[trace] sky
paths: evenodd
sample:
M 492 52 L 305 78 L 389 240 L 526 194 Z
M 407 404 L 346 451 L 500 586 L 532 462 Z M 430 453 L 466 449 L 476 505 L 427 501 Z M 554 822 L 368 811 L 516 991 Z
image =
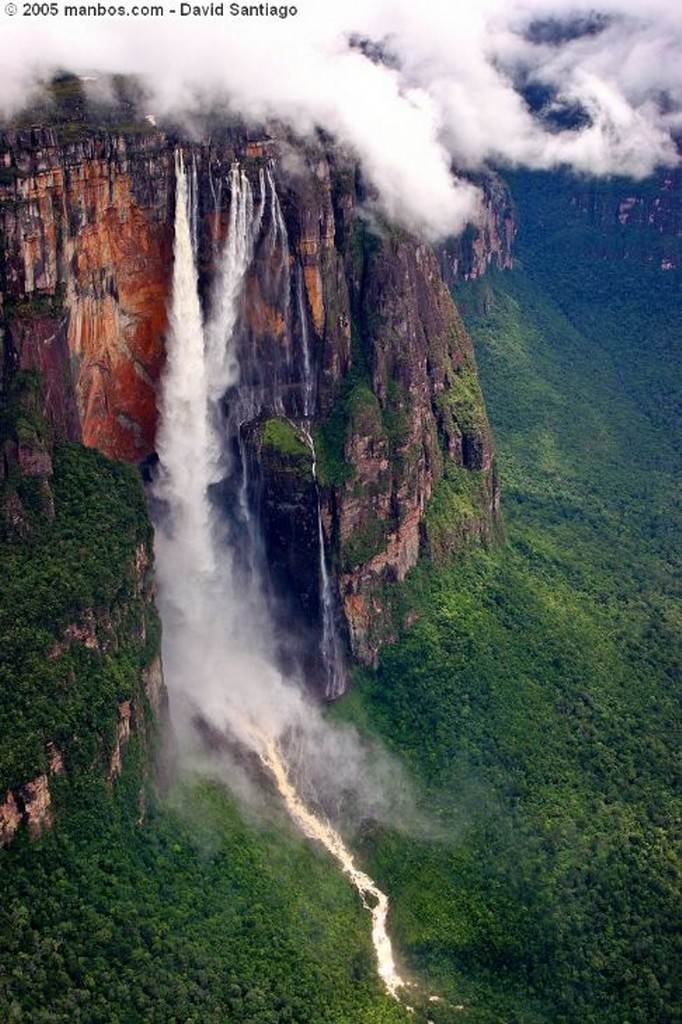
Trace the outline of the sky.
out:
M 58 0 L 56 17 L 23 17 L 24 3 L 13 18 L 0 7 L 0 60 L 3 70 L 3 112 L 20 106 L 34 81 L 61 67 L 81 73 L 118 72 L 143 75 L 150 91 L 150 113 L 191 114 L 216 97 L 249 118 L 277 116 L 305 132 L 320 124 L 356 149 L 388 215 L 432 237 L 460 230 L 475 208 L 478 192 L 451 170 L 478 171 L 490 164 L 547 168 L 567 165 L 584 174 L 646 176 L 658 166 L 675 164 L 679 158 L 673 138 L 682 133 L 682 6 L 672 0 L 613 0 L 600 6 L 566 0 L 297 0 L 297 13 L 284 18 L 232 16 L 226 1 L 223 16 L 179 16 L 180 2 L 164 0 L 164 18 L 74 18 L 64 15 L 65 0 Z M 580 110 L 580 123 L 559 129 L 556 118 L 540 118 L 528 108 L 527 88 L 542 93 L 545 113 Z M 134 5 L 128 0 L 103 0 L 108 3 Z M 358 40 L 372 41 L 372 48 L 358 45 Z

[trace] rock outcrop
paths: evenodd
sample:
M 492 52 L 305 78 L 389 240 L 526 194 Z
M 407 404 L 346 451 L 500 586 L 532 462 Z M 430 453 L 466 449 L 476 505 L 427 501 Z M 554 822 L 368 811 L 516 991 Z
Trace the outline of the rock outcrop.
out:
M 54 815 L 50 785 L 50 778 L 65 775 L 62 755 L 53 742 L 47 745 L 49 764 L 47 772 L 41 774 L 31 781 L 7 791 L 4 803 L 0 804 L 0 847 L 9 845 L 20 826 L 25 825 L 32 838 L 36 838 L 53 825 Z
M 450 288 L 458 281 L 480 279 L 492 268 L 499 270 L 511 269 L 513 264 L 514 244 L 517 227 L 515 210 L 508 187 L 496 173 L 490 172 L 475 179 L 481 191 L 481 198 L 475 219 L 458 238 L 448 239 L 437 247 L 440 269 L 446 283 Z

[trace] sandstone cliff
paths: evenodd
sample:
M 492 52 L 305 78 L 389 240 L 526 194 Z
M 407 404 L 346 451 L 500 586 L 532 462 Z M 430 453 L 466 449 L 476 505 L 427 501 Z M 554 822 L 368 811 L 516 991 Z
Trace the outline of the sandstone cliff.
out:
M 109 455 L 129 459 L 141 458 L 152 449 L 156 419 L 155 386 L 163 360 L 162 336 L 165 325 L 172 238 L 169 226 L 170 191 L 169 152 L 162 139 L 154 135 L 128 140 L 113 136 L 94 136 L 67 146 L 58 146 L 53 129 L 38 128 L 0 135 L 0 166 L 5 172 L 0 185 L 1 289 L 3 318 L 9 337 L 6 351 L 17 367 L 42 371 L 46 412 L 61 436 L 86 442 Z
M 620 177 L 586 180 L 569 173 L 516 172 L 509 177 L 513 190 L 533 215 L 525 217 L 524 234 L 541 244 L 544 256 L 557 270 L 563 247 L 569 242 L 573 251 L 588 259 L 622 261 L 664 272 L 679 271 L 681 264 L 682 215 L 678 198 L 682 181 L 682 171 L 679 167 L 663 169 L 641 182 Z
M 481 198 L 475 222 L 468 226 L 460 237 L 446 240 L 437 247 L 440 269 L 446 283 L 450 288 L 458 281 L 480 279 L 491 269 L 503 270 L 512 268 L 517 225 L 514 205 L 506 183 L 495 173 L 491 171 L 474 179 L 480 188 Z
M 422 551 L 441 555 L 465 538 L 491 536 L 498 513 L 491 439 L 470 344 L 443 281 L 438 259 L 430 247 L 376 219 L 368 226 L 361 175 L 352 155 L 324 141 L 302 143 L 284 133 L 233 125 L 211 141 L 183 145 L 197 182 L 200 285 L 208 303 L 216 277 L 216 257 L 227 229 L 230 200 L 228 173 L 234 159 L 247 170 L 263 220 L 263 233 L 248 275 L 238 333 L 239 384 L 225 401 L 240 438 L 238 459 L 254 466 L 264 500 L 265 544 L 282 589 L 291 590 L 291 551 L 301 553 L 294 603 L 314 621 L 319 617 L 319 554 L 309 537 L 320 500 L 325 538 L 354 654 L 370 663 L 393 627 L 381 615 L 380 587 L 404 576 Z M 157 131 L 128 134 L 89 132 L 66 144 L 45 127 L 0 135 L 0 282 L 6 378 L 15 367 L 40 370 L 44 384 L 44 410 L 59 437 L 77 439 L 118 459 L 141 460 L 153 452 L 172 262 L 173 156 L 178 139 Z M 509 261 L 514 222 L 501 193 L 488 181 L 479 226 L 439 258 L 449 277 L 481 274 L 491 260 L 504 267 Z M 319 490 L 283 468 L 283 462 L 262 457 L 270 445 L 254 444 L 254 425 L 273 417 L 311 428 L 320 454 Z M 470 475 L 469 526 L 441 515 L 430 539 L 426 510 L 448 468 Z

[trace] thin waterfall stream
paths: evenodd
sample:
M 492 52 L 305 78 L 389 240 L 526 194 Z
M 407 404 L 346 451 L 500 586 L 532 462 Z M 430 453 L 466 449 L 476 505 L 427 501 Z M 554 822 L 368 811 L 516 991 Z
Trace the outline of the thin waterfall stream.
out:
M 333 594 L 327 565 L 321 503 L 317 474 L 317 456 L 312 433 L 304 426 L 301 431 L 303 437 L 311 453 L 311 471 L 316 490 L 320 584 L 323 628 L 321 642 L 321 653 L 327 676 L 325 691 L 325 697 L 330 700 L 337 699 L 344 694 L 346 683 L 346 677 L 344 660 L 338 633 L 335 624 L 335 610 Z
M 303 731 L 317 712 L 294 683 L 280 674 L 270 653 L 267 614 L 256 602 L 256 588 L 244 588 L 235 563 L 229 528 L 213 497 L 214 488 L 226 482 L 238 490 L 236 498 L 244 513 L 247 499 L 243 473 L 231 475 L 225 433 L 233 423 L 222 407 L 223 397 L 239 376 L 234 336 L 245 278 L 265 223 L 281 251 L 280 275 L 290 275 L 286 231 L 271 171 L 260 175 L 260 193 L 257 205 L 246 173 L 235 164 L 230 171 L 230 206 L 228 232 L 218 262 L 215 287 L 208 315 L 202 315 L 197 272 L 197 174 L 194 162 L 187 170 L 181 151 L 176 152 L 176 195 L 173 288 L 158 440 L 159 467 L 152 494 L 158 507 L 155 527 L 159 606 L 163 623 L 163 655 L 174 723 L 180 735 L 192 736 L 196 748 L 196 721 L 202 720 L 251 749 L 272 778 L 294 824 L 306 836 L 323 846 L 337 861 L 358 892 L 371 917 L 378 974 L 387 992 L 396 999 L 404 983 L 396 969 L 387 930 L 388 898 L 356 864 L 338 832 L 325 818 L 314 813 L 298 794 L 281 737 Z M 333 612 L 318 489 L 318 519 L 323 615 L 323 655 L 340 658 L 340 649 L 334 648 Z M 341 683 L 331 670 L 327 696 L 338 696 Z M 311 452 L 316 486 L 316 458 L 312 435 L 304 430 Z M 266 187 L 271 193 L 269 224 L 265 213 Z

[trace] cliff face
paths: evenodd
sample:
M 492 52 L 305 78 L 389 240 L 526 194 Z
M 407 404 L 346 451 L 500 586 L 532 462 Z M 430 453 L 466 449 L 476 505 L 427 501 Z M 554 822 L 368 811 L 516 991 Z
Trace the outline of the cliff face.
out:
M 361 660 L 374 663 L 379 646 L 393 628 L 386 620 L 382 592 L 384 584 L 403 579 L 424 549 L 434 553 L 426 513 L 435 490 L 447 470 L 480 473 L 477 507 L 481 510 L 474 530 L 480 539 L 490 536 L 497 517 L 497 489 L 494 477 L 492 440 L 478 383 L 471 344 L 439 272 L 434 251 L 403 234 L 365 239 L 364 259 L 358 280 L 354 284 L 355 314 L 367 363 L 367 377 L 356 384 L 349 396 L 344 456 L 353 473 L 338 490 L 336 501 L 339 542 L 339 579 L 354 650 Z
M 682 233 L 682 217 L 679 200 L 682 178 L 681 168 L 664 169 L 642 182 L 617 177 L 601 180 L 586 180 L 567 173 L 516 172 L 508 176 L 512 189 L 526 208 L 521 244 L 528 238 L 541 246 L 546 260 L 561 259 L 562 248 L 570 244 L 572 252 L 589 259 L 621 261 L 665 272 L 679 270 Z
M 355 656 L 370 663 L 392 628 L 381 615 L 381 587 L 409 571 L 422 550 L 447 551 L 445 519 L 438 522 L 438 543 L 431 544 L 426 509 L 448 467 L 472 474 L 475 509 L 468 527 L 455 523 L 453 536 L 488 537 L 495 527 L 497 500 L 491 440 L 470 345 L 443 280 L 438 260 L 450 276 L 481 274 L 490 261 L 508 264 L 514 223 L 501 191 L 488 184 L 479 227 L 468 238 L 438 255 L 414 238 L 383 224 L 368 230 L 359 199 L 356 162 L 337 148 L 232 128 L 217 142 L 184 146 L 197 187 L 197 232 L 201 287 L 207 304 L 215 288 L 218 255 L 226 233 L 230 208 L 229 167 L 237 158 L 249 177 L 263 229 L 247 277 L 237 333 L 240 383 L 226 396 L 226 409 L 239 438 L 238 463 L 255 469 L 268 559 L 283 590 L 290 590 L 292 551 L 301 555 L 295 601 L 306 616 L 319 619 L 318 503 L 325 545 Z M 40 369 L 45 383 L 44 409 L 60 437 L 78 438 L 112 456 L 137 461 L 153 452 L 172 262 L 175 142 L 159 132 L 129 136 L 94 134 L 62 147 L 48 128 L 0 136 L 0 264 L 6 376 L 15 367 Z M 276 434 L 264 446 L 256 426 L 273 417 L 310 433 L 319 463 L 318 486 L 311 486 L 312 459 L 289 472 L 290 451 L 277 451 Z
M 503 180 L 495 173 L 489 172 L 475 180 L 481 192 L 481 199 L 475 221 L 467 227 L 460 237 L 447 240 L 437 247 L 440 270 L 447 285 L 451 287 L 458 281 L 475 280 L 483 277 L 491 267 L 500 270 L 511 269 L 513 262 L 514 244 L 517 228 L 516 214 L 509 190 Z
M 269 572 L 280 580 L 280 589 L 313 623 L 319 616 L 319 547 L 315 538 L 319 499 L 325 547 L 334 570 L 344 622 L 354 656 L 374 664 L 379 647 L 393 632 L 382 596 L 383 587 L 404 577 L 424 550 L 443 554 L 445 523 L 438 522 L 439 546 L 431 546 L 426 512 L 435 489 L 448 467 L 472 476 L 473 509 L 468 538 L 485 539 L 493 533 L 499 512 L 491 435 L 478 382 L 472 348 L 444 282 L 433 250 L 408 234 L 385 225 L 368 229 L 359 206 L 354 162 L 338 150 L 309 147 L 298 151 L 293 172 L 275 162 L 276 187 L 283 217 L 282 238 L 265 228 L 265 241 L 255 254 L 237 346 L 242 378 L 227 402 L 241 426 L 241 435 L 254 458 L 252 423 L 272 416 L 299 429 L 298 447 L 272 429 L 257 433 L 255 462 L 259 469 L 258 493 Z M 308 431 L 317 463 L 318 487 L 312 486 L 312 452 L 305 452 Z M 289 268 L 278 276 L 273 270 L 286 244 Z M 451 550 L 459 545 L 461 524 L 452 523 Z
M 682 236 L 682 213 L 679 202 L 679 196 L 682 185 L 682 172 L 678 169 L 666 169 L 644 183 L 633 182 L 620 179 L 580 189 L 573 187 L 570 199 L 571 215 L 579 222 L 599 230 L 601 237 L 598 249 L 590 254 L 613 259 L 621 259 L 653 264 L 666 271 L 679 269 L 679 241 Z
M 131 139 L 103 136 L 60 147 L 48 128 L 0 135 L 0 236 L 2 240 L 2 303 L 12 360 L 22 369 L 40 369 L 45 384 L 45 411 L 64 438 L 77 439 L 112 456 L 128 459 L 141 458 L 153 449 L 156 416 L 155 387 L 163 360 L 161 340 L 165 326 L 172 237 L 170 226 L 171 181 L 168 149 L 156 135 Z

